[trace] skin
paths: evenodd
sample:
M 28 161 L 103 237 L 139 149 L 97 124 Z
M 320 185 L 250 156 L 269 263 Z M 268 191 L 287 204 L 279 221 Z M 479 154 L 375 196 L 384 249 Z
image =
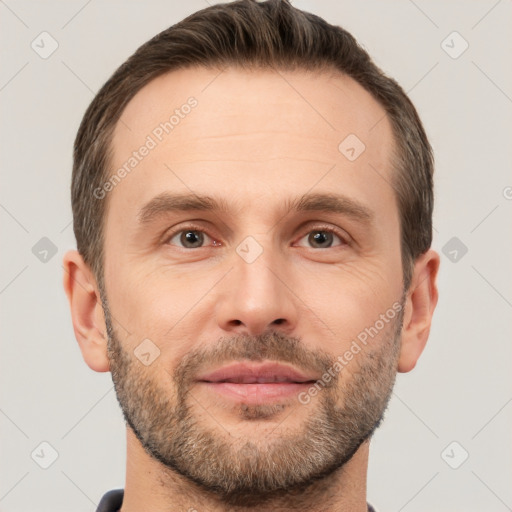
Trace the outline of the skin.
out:
M 145 339 L 151 339 L 161 353 L 151 366 L 134 366 L 138 375 L 167 390 L 169 401 L 177 395 L 169 379 L 189 353 L 212 351 L 223 337 L 251 336 L 253 340 L 270 331 L 297 338 L 308 354 L 342 355 L 364 329 L 404 297 L 399 215 L 394 191 L 389 184 L 393 170 L 389 163 L 394 144 L 390 123 L 385 119 L 372 128 L 384 115 L 384 109 L 352 79 L 328 72 L 211 70 L 201 68 L 175 71 L 152 81 L 130 101 L 114 134 L 112 171 L 120 167 L 155 128 L 193 95 L 199 104 L 107 195 L 108 205 L 105 229 L 105 289 L 115 334 L 128 355 Z M 190 385 L 192 412 L 202 427 L 220 438 L 228 435 L 235 448 L 250 440 L 263 450 L 290 433 L 298 433 L 322 406 L 322 393 L 302 407 L 296 397 L 280 400 L 281 408 L 258 419 L 248 419 L 233 402 L 198 385 Z M 131 428 L 127 426 L 127 469 L 123 512 L 142 510 L 236 510 L 218 497 L 161 464 L 146 452 Z M 107 328 L 97 281 L 76 250 L 64 255 L 64 287 L 69 300 L 75 334 L 86 363 L 97 372 L 111 371 L 112 363 L 107 348 Z M 381 378 L 390 389 L 396 372 L 412 371 L 427 341 L 438 294 L 436 284 L 440 256 L 431 249 L 415 261 L 411 287 L 406 291 L 398 350 L 389 374 Z M 362 444 L 348 462 L 295 497 L 292 492 L 276 497 L 257 510 L 365 511 L 369 439 Z M 137 218 L 141 209 L 151 199 L 165 191 L 209 196 L 226 202 L 227 210 L 169 212 L 142 226 Z M 343 212 L 287 212 L 285 201 L 310 193 L 339 193 L 365 207 L 371 213 L 371 223 L 358 220 Z M 382 330 L 339 374 L 333 391 L 341 408 L 349 385 L 375 354 L 393 353 L 391 327 Z M 367 147 L 352 163 L 337 148 L 347 134 L 355 134 Z M 192 224 L 207 234 L 202 248 L 180 248 L 180 230 L 185 230 Z M 263 252 L 249 264 L 235 250 L 247 236 L 255 238 Z M 310 233 L 328 227 L 337 231 L 330 247 L 312 247 Z M 203 361 L 202 371 L 217 369 Z

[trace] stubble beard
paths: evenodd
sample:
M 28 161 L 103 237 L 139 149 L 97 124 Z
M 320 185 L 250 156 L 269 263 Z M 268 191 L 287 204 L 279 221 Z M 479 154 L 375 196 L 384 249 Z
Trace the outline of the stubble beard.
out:
M 212 349 L 192 351 L 180 361 L 172 375 L 160 370 L 168 379 L 155 379 L 157 365 L 146 367 L 124 348 L 114 329 L 107 301 L 104 297 L 103 302 L 108 338 L 108 351 L 113 382 L 125 420 L 149 455 L 161 463 L 166 469 L 179 474 L 230 506 L 251 505 L 257 506 L 290 492 L 297 493 L 305 492 L 314 483 L 333 474 L 348 462 L 364 441 L 369 440 L 381 422 L 391 395 L 396 375 L 403 311 L 389 323 L 380 339 L 376 339 L 327 384 L 309 404 L 296 403 L 251 405 L 241 404 L 235 409 L 240 421 L 251 422 L 279 418 L 279 425 L 262 439 L 251 438 L 252 426 L 247 431 L 249 435 L 235 437 L 229 434 L 229 429 L 213 419 L 193 394 L 194 378 L 200 366 L 237 360 L 263 361 L 270 360 L 293 364 L 323 374 L 335 365 L 335 357 L 324 352 L 307 350 L 299 339 L 272 332 L 257 336 L 242 335 L 221 339 Z M 286 428 L 287 416 L 293 417 L 294 408 L 309 407 L 307 418 L 299 428 Z M 200 421 L 201 416 L 209 419 L 209 426 Z

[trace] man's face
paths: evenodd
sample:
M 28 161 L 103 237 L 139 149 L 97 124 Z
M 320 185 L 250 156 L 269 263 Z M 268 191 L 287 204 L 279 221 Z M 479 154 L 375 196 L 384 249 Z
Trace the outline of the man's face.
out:
M 403 298 L 399 219 L 391 177 L 392 134 L 383 110 L 372 97 L 350 78 L 319 73 L 190 69 L 174 72 L 154 80 L 130 101 L 114 134 L 112 172 L 120 168 L 144 145 L 149 148 L 109 195 L 105 231 L 105 307 L 113 379 L 125 417 L 148 453 L 164 464 L 235 503 L 238 494 L 258 499 L 284 488 L 303 487 L 320 475 L 327 475 L 342 466 L 375 429 L 385 409 L 395 377 L 400 343 Z M 221 208 L 205 209 L 191 203 L 206 197 Z M 268 363 L 279 363 L 281 368 L 264 367 Z M 171 126 L 161 127 L 175 113 Z M 267 382 L 277 376 L 285 383 Z M 223 368 L 233 372 L 211 374 Z

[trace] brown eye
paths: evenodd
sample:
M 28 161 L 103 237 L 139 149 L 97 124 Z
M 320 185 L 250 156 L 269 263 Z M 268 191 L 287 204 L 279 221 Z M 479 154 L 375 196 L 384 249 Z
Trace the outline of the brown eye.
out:
M 310 232 L 300 239 L 299 245 L 317 249 L 336 247 L 344 245 L 346 243 L 341 236 L 337 235 L 333 230 L 327 229 L 317 229 Z M 304 240 L 306 240 L 306 243 L 300 243 Z
M 308 238 L 308 242 L 310 243 L 312 247 L 317 248 L 331 247 L 333 242 L 334 235 L 332 233 L 324 231 L 314 231 L 309 234 Z
M 169 243 L 180 246 L 186 249 L 191 249 L 198 248 L 202 247 L 205 241 L 205 237 L 210 238 L 204 232 L 196 230 L 190 229 L 178 231 L 169 241 Z

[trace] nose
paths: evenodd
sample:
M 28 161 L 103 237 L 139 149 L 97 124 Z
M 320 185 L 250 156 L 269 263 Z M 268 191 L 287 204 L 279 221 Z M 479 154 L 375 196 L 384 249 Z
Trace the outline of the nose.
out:
M 233 258 L 234 267 L 223 282 L 222 289 L 217 297 L 216 308 L 216 314 L 219 327 L 227 332 L 239 334 L 259 335 L 268 330 L 277 330 L 288 335 L 295 329 L 298 316 L 297 303 L 290 277 L 289 267 L 275 255 L 266 249 L 255 261 L 249 262 L 245 260 L 236 253 Z

